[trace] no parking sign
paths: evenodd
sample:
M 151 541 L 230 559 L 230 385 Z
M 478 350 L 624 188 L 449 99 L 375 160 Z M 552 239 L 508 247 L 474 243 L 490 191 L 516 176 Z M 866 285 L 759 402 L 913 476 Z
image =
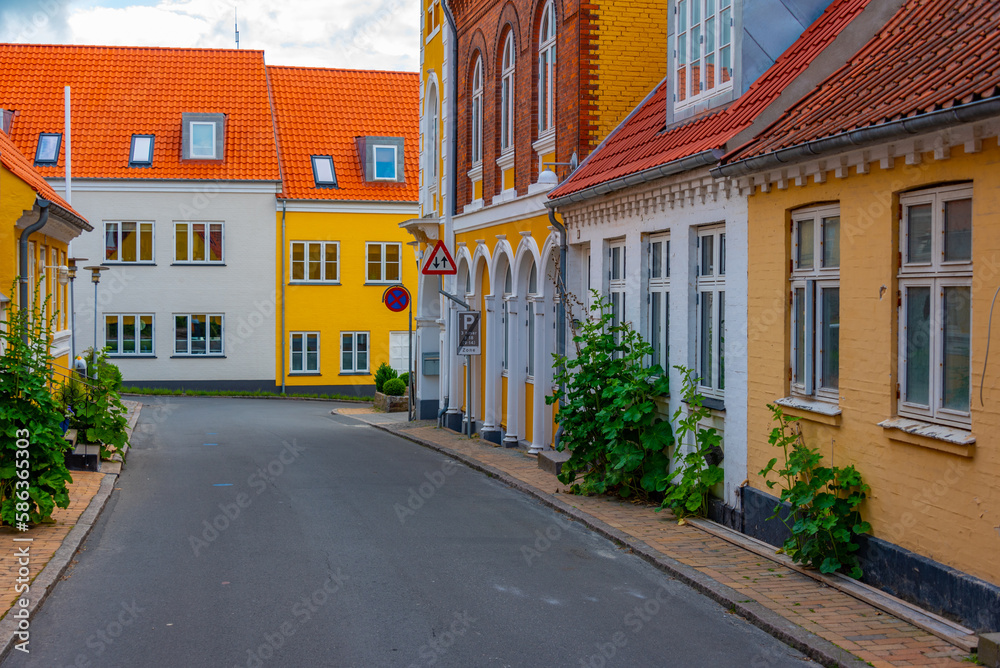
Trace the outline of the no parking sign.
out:
M 393 286 L 385 290 L 383 297 L 383 302 L 391 312 L 400 312 L 406 309 L 410 303 L 410 294 L 406 288 L 402 286 Z

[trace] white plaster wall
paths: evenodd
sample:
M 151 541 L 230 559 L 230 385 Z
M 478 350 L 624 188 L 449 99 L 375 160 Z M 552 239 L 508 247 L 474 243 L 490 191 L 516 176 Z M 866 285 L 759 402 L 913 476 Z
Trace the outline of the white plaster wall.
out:
M 669 231 L 671 243 L 670 347 L 669 376 L 671 391 L 669 409 L 671 417 L 680 405 L 681 375 L 673 366 L 679 364 L 692 368 L 696 366 L 695 267 L 697 228 L 705 225 L 726 223 L 725 411 L 717 414 L 724 419 L 724 439 L 725 503 L 738 507 L 738 488 L 747 477 L 747 201 L 734 191 L 731 199 L 722 191 L 715 197 L 677 199 L 674 206 L 632 207 L 631 214 L 620 214 L 597 224 L 580 222 L 582 208 L 563 211 L 570 224 L 569 234 L 573 250 L 569 254 L 569 275 L 586 276 L 587 244 L 591 253 L 591 285 L 608 294 L 608 241 L 624 238 L 626 246 L 626 318 L 648 339 L 648 329 L 646 236 Z M 635 200 L 637 190 L 627 190 L 600 201 Z
M 90 259 L 84 265 L 100 264 L 104 256 L 104 221 L 154 221 L 154 265 L 115 265 L 103 274 L 98 289 L 98 337 L 103 345 L 103 313 L 154 313 L 154 358 L 132 359 L 124 356 L 114 359 L 127 382 L 149 380 L 271 380 L 275 379 L 276 285 L 276 209 L 274 193 L 223 193 L 215 183 L 193 184 L 186 192 L 85 191 L 86 183 L 77 183 L 73 193 L 73 205 L 95 228 L 73 241 L 72 254 Z M 203 357 L 173 358 L 174 313 L 224 313 L 224 358 Z M 224 266 L 172 265 L 174 256 L 174 221 L 224 222 Z M 89 272 L 80 271 L 76 280 L 75 303 L 78 353 L 94 343 L 94 292 Z

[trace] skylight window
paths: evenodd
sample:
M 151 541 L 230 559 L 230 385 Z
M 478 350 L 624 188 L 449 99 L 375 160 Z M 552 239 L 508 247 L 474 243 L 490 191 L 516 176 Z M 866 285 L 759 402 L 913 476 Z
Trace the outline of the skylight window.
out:
M 396 180 L 396 146 L 390 146 L 374 145 L 375 178 L 379 180 Z
M 315 185 L 319 188 L 336 188 L 337 184 L 332 156 L 313 155 L 311 159 Z
M 216 157 L 215 152 L 215 140 L 216 124 L 209 122 L 192 122 L 190 130 L 190 154 L 192 158 L 213 159 Z
M 35 165 L 57 165 L 61 144 L 62 133 L 40 133 L 37 148 L 35 160 Z
M 146 135 L 132 134 L 129 165 L 132 166 L 151 166 L 153 158 L 154 135 Z

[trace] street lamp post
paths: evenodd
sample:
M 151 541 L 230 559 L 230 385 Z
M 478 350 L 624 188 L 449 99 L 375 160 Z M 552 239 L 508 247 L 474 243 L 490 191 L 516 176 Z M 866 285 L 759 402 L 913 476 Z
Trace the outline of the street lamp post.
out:
M 110 267 L 98 265 L 93 266 L 87 266 L 83 268 L 92 272 L 92 282 L 94 285 L 94 341 L 92 349 L 91 364 L 95 364 L 96 358 L 96 352 L 98 341 L 98 318 L 97 287 L 100 281 L 101 272 L 110 269 Z

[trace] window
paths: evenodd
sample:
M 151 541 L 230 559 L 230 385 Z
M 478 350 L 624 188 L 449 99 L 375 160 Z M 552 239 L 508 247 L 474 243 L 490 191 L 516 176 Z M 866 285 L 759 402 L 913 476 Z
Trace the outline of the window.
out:
M 556 25 L 554 3 L 550 0 L 543 9 L 539 35 L 538 103 L 539 134 L 554 130 L 554 98 L 556 43 Z
M 480 164 L 482 160 L 483 92 L 482 58 L 477 56 L 473 72 L 472 87 L 472 106 L 471 121 L 472 125 L 471 150 L 471 161 L 473 165 Z
M 839 369 L 839 301 L 840 224 L 839 207 L 833 206 L 808 209 L 793 213 L 792 220 L 791 327 L 791 364 L 792 374 L 791 389 L 793 393 L 838 403 Z
M 53 166 L 57 165 L 61 145 L 62 133 L 40 133 L 36 151 L 35 162 L 35 166 Z
M 971 356 L 972 224 L 972 188 L 965 186 L 953 186 L 900 196 L 902 214 L 900 234 L 899 305 L 899 414 L 967 427 L 970 421 Z
M 153 262 L 153 222 L 105 222 L 105 262 Z
M 341 373 L 367 373 L 369 369 L 369 332 L 341 332 Z
M 406 331 L 391 331 L 389 335 L 390 365 L 397 373 L 401 374 L 407 371 L 410 365 L 410 334 Z
M 509 300 L 513 292 L 511 268 L 508 264 L 505 271 L 503 301 L 502 316 L 503 342 L 502 370 L 505 374 L 509 370 L 510 350 L 510 334 L 508 324 L 510 321 L 510 311 Z
M 129 167 L 138 167 L 151 166 L 153 159 L 154 135 L 146 135 L 132 134 L 129 162 Z
M 220 314 L 184 314 L 175 316 L 175 347 L 174 351 L 176 355 L 220 355 L 224 354 L 223 341 L 223 328 L 224 316 Z
M 319 373 L 319 332 L 291 332 L 290 337 L 290 373 Z
M 536 328 L 535 317 L 535 302 L 529 300 L 526 305 L 527 351 L 527 364 L 526 371 L 528 376 L 532 378 L 535 374 L 535 359 L 536 355 L 535 346 L 535 332 Z M 530 270 L 528 284 L 528 295 L 534 296 L 537 292 L 537 273 L 535 264 L 533 263 Z
M 182 116 L 182 159 L 189 160 L 221 160 L 223 156 L 225 120 L 225 114 L 219 113 L 192 113 L 184 112 Z
M 396 146 L 374 146 L 375 178 L 378 180 L 396 180 Z
M 429 89 L 428 102 L 428 111 L 427 115 L 428 125 L 426 132 L 427 152 L 427 162 L 426 170 L 430 180 L 429 186 L 434 191 L 437 187 L 437 183 L 439 159 L 439 117 L 437 87 L 432 83 Z M 376 147 L 376 170 L 378 174 L 378 150 L 382 147 Z M 395 158 L 393 153 L 393 175 L 395 166 Z
M 296 241 L 291 243 L 291 281 L 339 282 L 339 242 L 312 242 Z
M 669 314 L 670 292 L 670 241 L 668 235 L 656 235 L 650 237 L 648 246 L 649 338 L 653 351 L 650 360 L 650 366 L 658 365 L 665 372 L 669 370 Z
M 325 155 L 313 155 L 311 160 L 314 178 L 314 183 L 317 188 L 337 188 L 337 183 L 333 160 L 331 156 Z
M 513 37 L 513 31 L 508 31 L 504 43 L 502 59 L 500 102 L 500 141 L 501 153 L 513 149 L 514 123 L 514 83 L 515 57 Z
M 221 263 L 223 259 L 223 223 L 199 223 L 175 222 L 175 263 Z
M 626 250 L 624 240 L 610 242 L 609 249 L 609 263 L 608 267 L 609 287 L 609 294 L 611 306 L 612 322 L 612 327 L 616 328 L 623 322 L 625 310 L 626 290 L 625 280 L 626 270 Z M 615 332 L 615 339 L 616 343 L 620 342 L 620 332 Z
M 105 344 L 109 349 L 109 355 L 152 355 L 154 351 L 153 339 L 154 333 L 153 322 L 155 317 L 151 314 L 105 314 Z
M 722 398 L 725 375 L 724 361 L 725 323 L 725 232 L 723 227 L 711 227 L 698 230 L 698 258 L 696 288 L 697 322 L 697 367 L 699 378 L 699 390 L 707 396 Z
M 370 242 L 366 243 L 367 261 L 367 282 L 395 282 L 400 280 L 401 256 L 401 243 Z
M 676 77 L 675 84 L 675 102 L 678 107 L 686 106 L 732 86 L 732 0 L 676 0 L 675 11 L 677 31 L 674 55 Z

